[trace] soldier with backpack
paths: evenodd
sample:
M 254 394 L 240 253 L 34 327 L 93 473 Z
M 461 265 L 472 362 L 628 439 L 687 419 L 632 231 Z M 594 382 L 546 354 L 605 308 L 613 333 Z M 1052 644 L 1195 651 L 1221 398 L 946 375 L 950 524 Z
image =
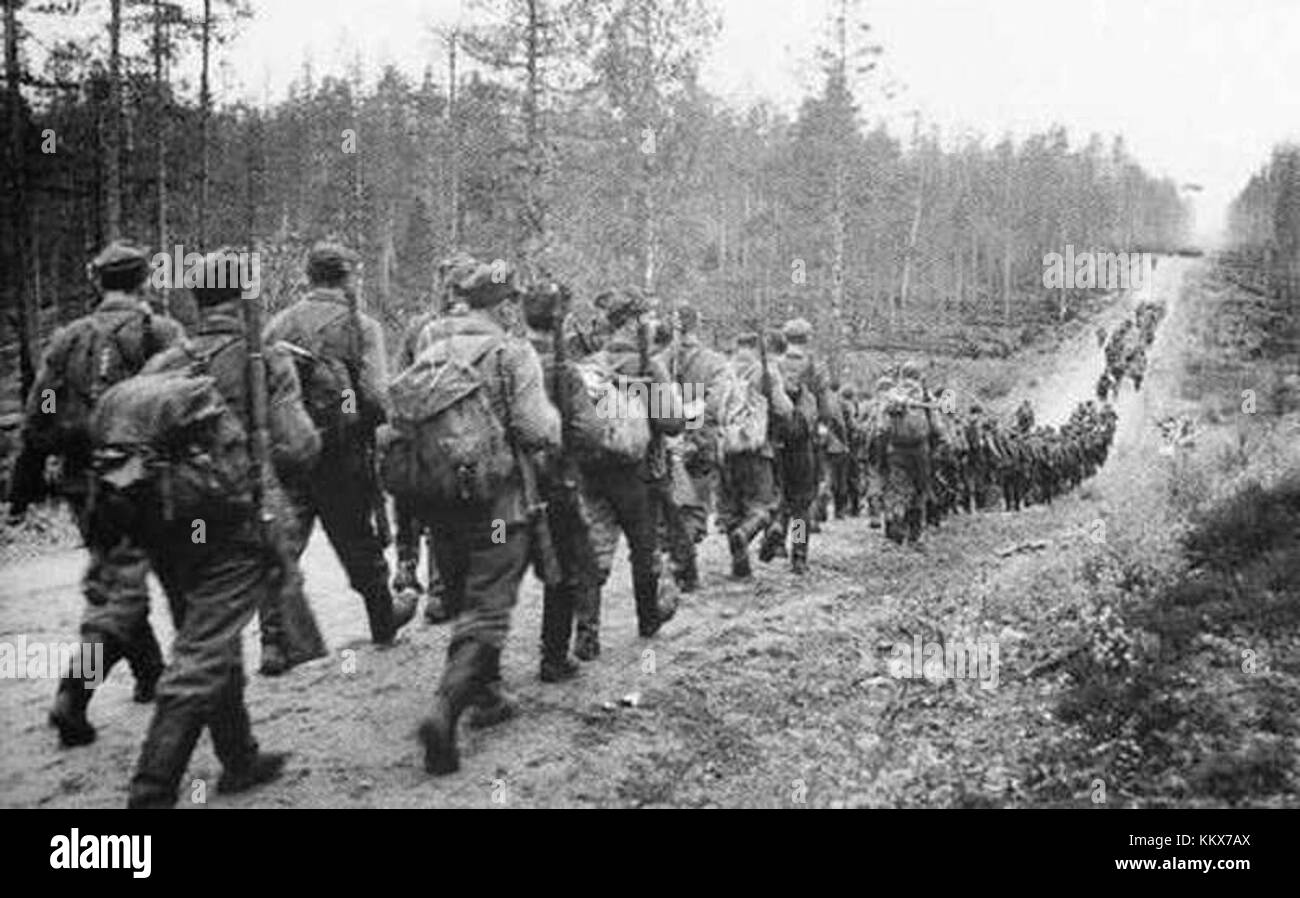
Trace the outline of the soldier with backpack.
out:
M 705 344 L 700 337 L 700 313 L 694 306 L 679 304 L 675 310 L 677 317 L 678 344 L 675 356 L 676 366 L 675 379 L 685 390 L 689 387 L 692 401 L 704 400 L 704 414 L 696 425 L 687 429 L 682 441 L 685 468 L 691 480 L 698 503 L 683 510 L 688 533 L 697 545 L 707 534 L 707 517 L 713 506 L 720 474 L 716 449 L 719 382 L 727 369 L 727 358 Z
M 194 290 L 201 318 L 194 338 L 153 358 L 136 377 L 119 384 L 102 398 L 93 422 L 100 496 L 92 529 L 97 539 L 111 539 L 115 531 L 133 534 L 145 548 L 166 593 L 177 631 L 170 661 L 159 682 L 154 713 L 130 787 L 130 807 L 172 807 L 177 801 L 180 782 L 201 732 L 207 727 L 223 771 L 216 790 L 221 793 L 243 792 L 280 775 L 286 755 L 261 753 L 245 705 L 241 634 L 258 608 L 267 606 L 279 595 L 284 566 L 268 526 L 265 485 L 271 479 L 262 450 L 266 446 L 278 476 L 299 475 L 313 465 L 320 447 L 319 436 L 303 405 L 294 364 L 284 346 L 264 349 L 256 321 L 249 321 L 240 299 L 249 279 L 236 254 L 218 251 L 206 257 L 203 287 Z
M 430 546 L 427 558 L 428 590 L 420 583 L 418 571 L 422 538 L 427 535 L 426 526 L 416 516 L 414 506 L 404 498 L 398 496 L 395 500 L 395 540 L 398 563 L 391 587 L 396 602 L 416 604 L 421 594 L 425 596 L 424 619 L 431 624 L 443 624 L 454 618 L 455 610 L 446 605 L 446 593 Z M 406 329 L 397 357 L 397 370 L 405 369 L 414 363 L 422 333 L 431 323 L 452 310 L 461 301 L 455 292 L 455 285 L 478 263 L 466 253 L 458 251 L 438 265 L 440 287 L 434 308 L 416 317 Z
M 922 535 L 926 522 L 926 512 L 933 495 L 931 457 L 935 431 L 929 400 L 921 379 L 920 366 L 912 361 L 901 365 L 898 382 L 885 402 L 883 425 L 886 437 L 884 513 L 886 536 L 897 543 L 909 542 L 916 543 Z
M 16 462 L 9 497 L 11 521 L 21 520 L 29 504 L 51 491 L 46 483 L 46 459 L 61 459 L 62 476 L 52 491 L 69 504 L 91 557 L 81 585 L 87 602 L 80 629 L 86 645 L 103 644 L 102 670 L 96 672 L 67 670 L 61 679 L 50 719 L 65 747 L 92 743 L 96 732 L 85 716 L 94 688 L 91 677 L 101 680 L 118 661 L 126 658 L 136 679 L 135 701 L 145 703 L 153 700 L 155 685 L 163 669 L 163 657 L 148 620 L 147 557 L 137 543 L 124 537 L 106 545 L 90 540 L 87 529 L 94 502 L 90 421 L 97 402 L 108 388 L 138 372 L 150 357 L 183 339 L 182 327 L 171 319 L 151 314 L 142 292 L 150 274 L 146 251 L 119 240 L 99 253 L 87 268 L 104 297 L 92 312 L 55 332 L 26 402 L 21 452 Z
M 562 423 L 562 447 L 546 457 L 540 471 L 550 530 L 553 535 L 560 576 L 557 583 L 544 585 L 541 642 L 540 680 L 550 683 L 570 679 L 578 673 L 578 665 L 569 655 L 575 611 L 590 591 L 599 590 L 596 561 L 591 541 L 589 516 L 583 500 L 581 461 L 599 452 L 602 425 L 578 367 L 569 358 L 565 329 L 568 300 L 568 289 L 558 284 L 545 284 L 529 290 L 522 303 L 524 323 L 529 328 L 531 342 L 541 361 L 547 395 L 559 412 Z
M 651 638 L 676 612 L 676 597 L 666 589 L 671 581 L 660 582 L 662 569 L 657 536 L 659 517 L 651 493 L 653 483 L 667 474 L 667 462 L 661 436 L 683 431 L 685 422 L 670 413 L 681 405 L 672 401 L 673 384 L 668 371 L 648 357 L 648 301 L 635 287 L 601 294 L 594 303 L 604 312 L 608 334 L 600 350 L 581 363 L 590 391 L 599 396 L 597 409 L 602 421 L 601 449 L 583 465 L 585 500 L 592 518 L 592 536 L 601 586 L 608 580 L 620 534 L 627 537 L 639 634 Z M 574 652 L 580 660 L 591 661 L 599 656 L 600 591 L 589 591 L 576 616 L 577 632 Z M 668 398 L 659 404 L 660 416 L 651 417 L 650 400 L 655 389 Z
M 780 501 L 775 479 L 774 452 L 768 434 L 788 427 L 794 409 L 787 393 L 779 367 L 759 356 L 759 334 L 750 332 L 738 338 L 736 350 L 718 385 L 718 438 L 722 469 L 719 512 L 728 536 L 733 578 L 744 579 L 752 575 L 747 549 L 753 539 L 768 527 Z
M 382 436 L 385 486 L 417 502 L 419 518 L 428 523 L 438 566 L 451 604 L 458 609 L 433 709 L 418 729 L 428 771 L 439 776 L 459 769 L 456 730 L 463 711 L 475 706 L 474 724 L 488 726 L 513 716 L 514 706 L 501 689 L 500 660 L 521 581 L 531 560 L 545 572 L 555 560 L 535 557 L 546 510 L 536 492 L 532 456 L 561 447 L 561 422 L 546 394 L 540 362 L 531 344 L 508 335 L 503 305 L 519 296 L 514 271 L 507 265 L 481 265 L 456 285 L 467 307 L 432 323 L 423 334 L 418 359 L 391 382 L 392 423 Z
M 283 484 L 295 515 L 288 534 L 295 554 L 300 558 L 318 518 L 353 587 L 363 597 L 373 643 L 391 645 L 398 630 L 413 618 L 416 604 L 407 593 L 395 604 L 389 585 L 389 568 L 384 555 L 387 514 L 371 457 L 375 430 L 386 418 L 387 369 L 383 333 L 379 322 L 359 309 L 360 257 L 344 246 L 320 242 L 309 253 L 306 269 L 311 292 L 272 318 L 265 331 L 268 342 L 282 341 L 291 345 L 307 409 L 321 435 L 322 447 L 317 469 Z M 263 619 L 264 667 L 274 669 L 272 661 L 281 655 L 277 622 Z
M 813 531 L 814 508 L 821 477 L 818 456 L 818 426 L 829 418 L 823 377 L 808 346 L 813 327 L 804 319 L 798 318 L 787 322 L 781 330 L 787 346 L 776 360 L 794 408 L 790 426 L 780 437 L 777 461 L 783 500 L 777 520 L 770 526 L 759 556 L 764 563 L 784 552 L 786 541 L 790 539 L 791 568 L 796 575 L 806 573 L 810 536 Z

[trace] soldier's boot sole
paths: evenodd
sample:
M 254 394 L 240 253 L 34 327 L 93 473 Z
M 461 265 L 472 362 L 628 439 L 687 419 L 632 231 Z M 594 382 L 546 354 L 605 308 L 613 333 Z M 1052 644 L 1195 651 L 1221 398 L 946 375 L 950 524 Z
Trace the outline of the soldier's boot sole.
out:
M 218 794 L 236 794 L 248 791 L 282 777 L 289 753 L 285 752 L 259 752 L 248 764 L 235 771 L 224 771 L 217 783 Z

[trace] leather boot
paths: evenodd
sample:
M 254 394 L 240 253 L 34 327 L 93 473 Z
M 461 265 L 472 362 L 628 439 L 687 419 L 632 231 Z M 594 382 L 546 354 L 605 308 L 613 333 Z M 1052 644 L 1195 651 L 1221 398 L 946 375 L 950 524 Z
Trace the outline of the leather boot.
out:
M 183 707 L 173 702 L 164 704 L 160 702 L 156 709 L 142 749 L 136 772 L 131 781 L 128 804 L 129 808 L 170 808 L 177 804 L 179 785 L 202 730 L 203 721 L 192 708 Z
M 60 681 L 54 705 L 49 714 L 49 724 L 59 730 L 60 744 L 66 748 L 76 747 L 91 744 L 96 739 L 96 730 L 89 722 L 86 716 L 86 709 L 94 692 L 80 679 L 65 676 Z
M 518 705 L 514 698 L 504 689 L 500 669 L 500 649 L 494 647 L 484 646 L 483 650 L 484 663 L 483 674 L 484 680 L 468 722 L 471 728 L 482 729 L 496 725 L 512 718 L 517 714 Z
M 575 611 L 576 633 L 574 641 L 574 654 L 580 661 L 589 662 L 599 657 L 601 649 L 599 640 L 601 600 L 601 589 L 606 577 L 602 577 L 587 586 L 580 595 Z
M 151 626 L 145 621 L 136 636 L 135 643 L 127 658 L 136 681 L 132 699 L 137 703 L 148 704 L 154 700 L 157 683 L 165 667 L 161 650 Z
M 432 712 L 420 725 L 418 733 L 425 750 L 425 769 L 433 775 L 446 775 L 459 770 L 459 759 L 456 741 L 456 728 L 461 715 L 481 689 L 483 662 L 482 645 L 469 639 L 451 647 Z
M 251 724 L 244 699 L 244 676 L 242 670 L 235 669 L 227 686 L 218 700 L 209 721 L 209 726 L 215 751 L 224 769 L 216 787 L 219 794 L 232 794 L 246 791 L 278 778 L 282 772 L 288 753 L 263 753 L 252 734 Z
M 82 677 L 73 677 L 71 667 L 60 680 L 55 701 L 48 718 L 50 724 L 58 729 L 61 746 L 68 748 L 91 744 L 96 739 L 96 730 L 88 721 L 86 711 L 93 696 L 94 688 Z M 92 645 L 96 640 L 103 646 L 102 665 L 99 682 L 106 680 L 111 670 L 125 655 L 121 642 L 116 637 L 95 633 L 82 635 Z M 80 648 L 84 659 L 85 650 Z
M 414 606 L 405 604 L 395 607 L 392 595 L 387 584 L 383 582 L 379 582 L 362 591 L 373 641 L 377 645 L 390 645 L 394 641 L 398 629 L 410 620 L 414 614 Z
M 731 571 L 731 576 L 736 579 L 746 579 L 752 576 L 752 569 L 748 554 L 748 541 L 745 537 L 741 527 L 728 533 L 728 540 L 732 566 Z
M 579 665 L 568 656 L 569 644 L 572 637 L 575 597 L 578 587 L 568 582 L 545 588 L 543 602 L 541 644 L 540 679 L 548 684 L 574 678 L 579 673 Z

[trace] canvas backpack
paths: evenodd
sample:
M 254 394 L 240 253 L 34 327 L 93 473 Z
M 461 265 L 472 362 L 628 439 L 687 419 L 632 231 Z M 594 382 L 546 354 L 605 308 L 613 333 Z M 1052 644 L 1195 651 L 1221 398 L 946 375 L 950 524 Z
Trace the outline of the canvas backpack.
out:
M 334 317 L 321 322 L 311 329 L 305 339 L 284 341 L 294 360 L 302 392 L 303 404 L 321 436 L 322 445 L 326 450 L 344 445 L 352 429 L 359 421 L 356 404 L 358 396 L 352 370 L 342 358 L 321 348 L 318 335 L 339 323 L 351 313 L 345 311 Z M 351 397 L 351 405 L 345 408 L 345 397 Z
M 589 398 L 594 405 L 601 425 L 598 435 L 594 461 L 598 463 L 629 464 L 638 462 L 646 458 L 651 442 L 648 405 L 644 390 L 620 389 L 617 376 L 604 353 L 599 353 L 575 365 L 583 380 Z
M 769 410 L 766 397 L 738 372 L 729 366 L 722 377 L 719 392 L 719 440 L 723 454 L 727 455 L 762 451 L 768 441 Z
M 211 359 L 231 345 L 229 340 L 204 357 L 192 354 L 188 365 L 131 376 L 106 390 L 95 408 L 90 428 L 94 447 L 95 493 L 92 518 L 97 536 L 111 540 L 121 534 L 144 538 L 161 524 L 175 521 L 187 528 L 200 519 L 210 528 L 247 520 L 255 513 L 254 472 L 246 426 L 229 406 L 207 370 Z
M 918 404 L 905 393 L 896 392 L 887 399 L 884 410 L 886 428 L 891 446 L 908 449 L 919 448 L 927 443 L 931 430 L 928 410 Z
M 456 352 L 463 339 L 455 336 L 424 348 L 414 362 L 393 379 L 388 389 L 392 410 L 389 425 L 382 429 L 379 441 L 381 451 L 380 474 L 385 488 L 395 495 L 438 508 L 482 508 L 490 506 L 516 468 L 508 434 L 493 407 L 489 388 L 478 366 L 491 353 L 500 361 L 501 340 L 490 340 L 468 352 Z M 436 351 L 444 343 L 450 343 L 448 354 Z
M 41 428 L 49 452 L 67 454 L 89 453 L 91 446 L 91 418 L 98 401 L 111 386 L 135 374 L 150 355 L 151 316 L 146 312 L 140 312 L 144 326 L 141 359 L 127 359 L 121 344 L 121 330 L 138 320 L 137 314 L 115 315 L 111 318 L 96 314 L 88 317 L 72 331 L 63 369 L 55 386 L 55 413 L 48 418 L 49 427 Z M 45 422 L 47 417 L 43 416 L 38 421 Z

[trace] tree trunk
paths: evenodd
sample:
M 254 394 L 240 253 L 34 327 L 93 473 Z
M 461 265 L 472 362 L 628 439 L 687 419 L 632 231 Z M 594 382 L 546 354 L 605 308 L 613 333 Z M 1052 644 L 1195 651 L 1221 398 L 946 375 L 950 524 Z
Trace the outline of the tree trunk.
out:
M 122 129 L 121 70 L 120 48 L 122 21 L 122 0 L 111 0 L 108 108 L 107 112 L 108 122 L 104 151 L 105 165 L 105 207 L 107 236 L 110 241 L 121 237 L 122 225 L 121 141 Z
M 198 239 L 200 247 L 207 248 L 207 217 L 209 205 L 210 153 L 208 133 L 211 107 L 210 79 L 211 15 L 211 0 L 204 0 L 202 28 L 199 135 L 201 163 Z
M 458 249 L 461 232 L 459 194 L 459 157 L 460 153 L 457 111 L 457 54 L 458 32 L 453 29 L 448 36 L 449 52 L 449 70 L 447 120 L 451 145 L 448 163 L 449 177 L 450 228 L 449 238 L 450 247 L 453 252 Z
M 10 255 L 13 261 L 11 284 L 17 316 L 18 357 L 21 391 L 25 399 L 35 379 L 32 348 L 39 338 L 38 309 L 33 309 L 26 283 L 27 238 L 30 233 L 27 216 L 25 139 L 25 119 L 20 87 L 19 41 L 16 16 L 17 0 L 5 0 L 5 60 L 9 110 L 8 181 L 6 188 L 10 200 L 4 204 L 9 210 Z
M 164 58 L 165 50 L 165 27 L 163 17 L 164 6 L 162 0 L 154 0 L 153 9 L 154 17 L 153 52 L 155 103 L 155 118 L 154 128 L 156 164 L 155 220 L 157 252 L 169 253 L 166 155 L 167 133 L 167 86 L 165 82 Z M 162 294 L 163 314 L 170 314 L 170 290 L 163 290 Z

